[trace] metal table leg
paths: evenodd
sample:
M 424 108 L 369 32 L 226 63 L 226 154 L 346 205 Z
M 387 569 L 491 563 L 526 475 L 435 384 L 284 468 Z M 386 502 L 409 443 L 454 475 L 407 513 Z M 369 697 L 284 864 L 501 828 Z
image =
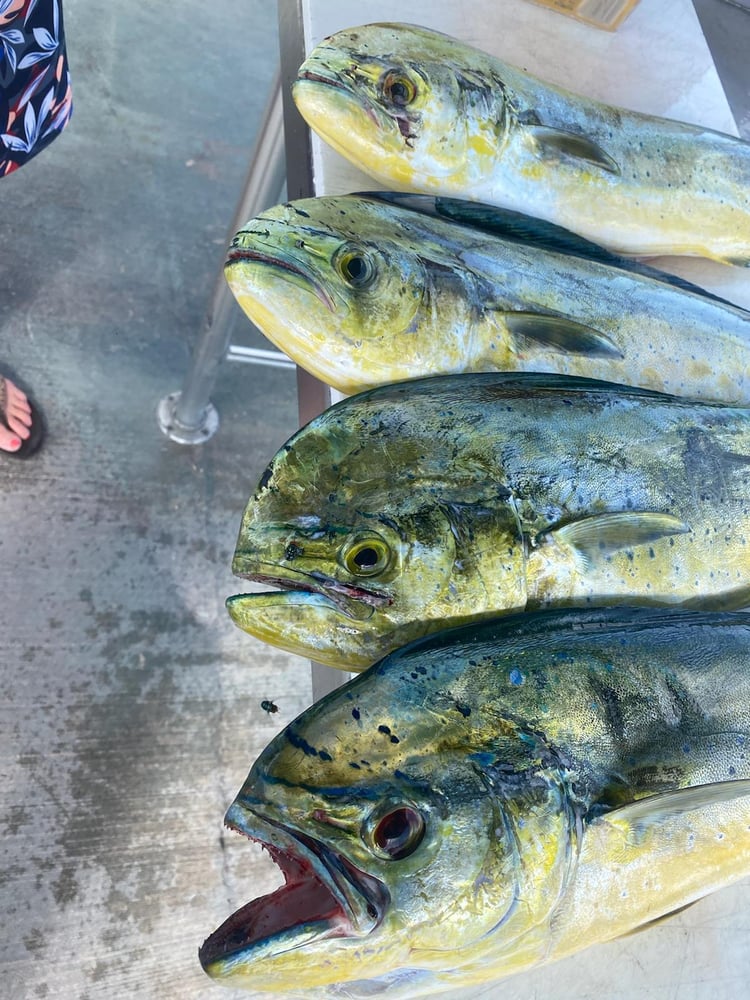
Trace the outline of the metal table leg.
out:
M 171 393 L 160 401 L 157 413 L 159 425 L 164 433 L 175 442 L 186 444 L 199 444 L 211 437 L 219 425 L 218 412 L 209 399 L 221 364 L 229 352 L 232 325 L 237 313 L 237 305 L 220 268 L 195 351 L 181 391 Z M 251 165 L 230 227 L 227 244 L 246 221 L 279 200 L 285 179 L 285 160 L 283 114 L 280 73 L 277 72 L 251 161 Z M 279 363 L 292 364 L 279 353 Z M 270 362 L 273 352 L 268 352 Z

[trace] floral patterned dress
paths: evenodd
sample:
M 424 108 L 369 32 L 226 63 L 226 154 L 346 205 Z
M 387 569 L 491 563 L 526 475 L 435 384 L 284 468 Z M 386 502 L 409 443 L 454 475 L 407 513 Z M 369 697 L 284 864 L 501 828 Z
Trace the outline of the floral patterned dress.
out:
M 0 177 L 10 174 L 49 144 L 62 130 L 70 117 L 72 106 L 68 67 L 64 36 L 61 0 L 0 0 Z

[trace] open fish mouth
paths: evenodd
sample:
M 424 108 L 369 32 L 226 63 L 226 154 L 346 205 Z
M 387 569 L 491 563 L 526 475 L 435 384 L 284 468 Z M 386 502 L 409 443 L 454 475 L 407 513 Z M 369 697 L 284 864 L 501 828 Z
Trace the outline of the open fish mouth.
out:
M 249 611 L 254 606 L 308 604 L 325 605 L 351 619 L 362 620 L 371 617 L 375 609 L 392 604 L 392 598 L 369 589 L 339 581 L 320 573 L 287 572 L 283 574 L 249 573 L 235 571 L 235 575 L 241 578 L 279 588 L 278 591 L 232 595 L 226 602 L 231 614 L 242 609 Z
M 205 971 L 214 978 L 230 975 L 234 966 L 284 953 L 320 940 L 345 937 L 358 939 L 367 936 L 380 924 L 391 898 L 382 881 L 364 872 L 318 840 L 256 814 L 235 801 L 227 813 L 225 821 L 228 827 L 259 843 L 267 850 L 284 875 L 285 884 L 271 893 L 253 900 L 235 912 L 208 937 L 199 950 L 199 959 Z

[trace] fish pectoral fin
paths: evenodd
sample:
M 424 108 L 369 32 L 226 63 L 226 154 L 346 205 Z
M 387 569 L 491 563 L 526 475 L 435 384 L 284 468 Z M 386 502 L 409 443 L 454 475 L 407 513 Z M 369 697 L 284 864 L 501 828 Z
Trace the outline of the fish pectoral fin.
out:
M 576 550 L 587 564 L 597 557 L 606 557 L 618 551 L 653 542 L 668 536 L 690 532 L 690 526 L 675 516 L 663 513 L 628 511 L 590 515 L 557 528 L 553 528 L 539 534 L 536 539 L 537 545 L 549 539 Z
M 642 924 L 630 931 L 620 936 L 620 939 L 639 934 L 643 931 L 648 930 L 669 920 L 694 906 L 699 900 L 694 900 L 662 915 L 646 922 Z
M 620 175 L 620 167 L 598 144 L 584 136 L 543 125 L 531 125 L 526 127 L 533 139 L 541 156 L 546 159 L 558 159 L 580 160 L 614 174 Z
M 750 795 L 750 779 L 738 779 L 728 781 L 707 783 L 683 789 L 678 789 L 647 797 L 617 808 L 600 817 L 600 821 L 637 833 L 654 824 L 659 824 L 684 813 L 701 809 L 711 805 L 725 803 Z
M 606 357 L 622 359 L 624 356 L 615 343 L 606 335 L 586 325 L 561 315 L 548 315 L 531 312 L 514 311 L 502 313 L 502 318 L 513 337 L 523 337 L 558 353 L 581 355 L 592 357 Z

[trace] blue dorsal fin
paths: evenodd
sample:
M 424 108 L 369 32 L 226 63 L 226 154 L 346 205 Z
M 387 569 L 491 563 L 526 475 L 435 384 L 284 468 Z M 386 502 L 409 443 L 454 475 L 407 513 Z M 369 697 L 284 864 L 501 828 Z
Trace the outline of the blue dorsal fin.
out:
M 747 313 L 743 308 L 678 276 L 670 274 L 636 260 L 620 256 L 558 225 L 522 213 L 477 202 L 440 196 L 395 192 L 358 192 L 358 196 L 388 202 L 402 208 L 454 222 L 507 240 L 534 246 L 549 251 L 589 260 L 651 279 L 730 307 L 740 312 Z
M 466 385 L 473 383 L 488 391 L 527 393 L 537 391 L 550 391 L 556 393 L 601 393 L 625 397 L 630 396 L 670 403 L 676 406 L 685 405 L 692 407 L 718 407 L 722 405 L 706 401 L 694 400 L 653 389 L 619 383 L 590 377 L 553 372 L 535 372 L 505 371 L 486 373 L 467 373 L 433 376 L 417 380 L 410 380 L 410 385 L 448 379 L 458 386 L 458 379 L 466 379 Z

